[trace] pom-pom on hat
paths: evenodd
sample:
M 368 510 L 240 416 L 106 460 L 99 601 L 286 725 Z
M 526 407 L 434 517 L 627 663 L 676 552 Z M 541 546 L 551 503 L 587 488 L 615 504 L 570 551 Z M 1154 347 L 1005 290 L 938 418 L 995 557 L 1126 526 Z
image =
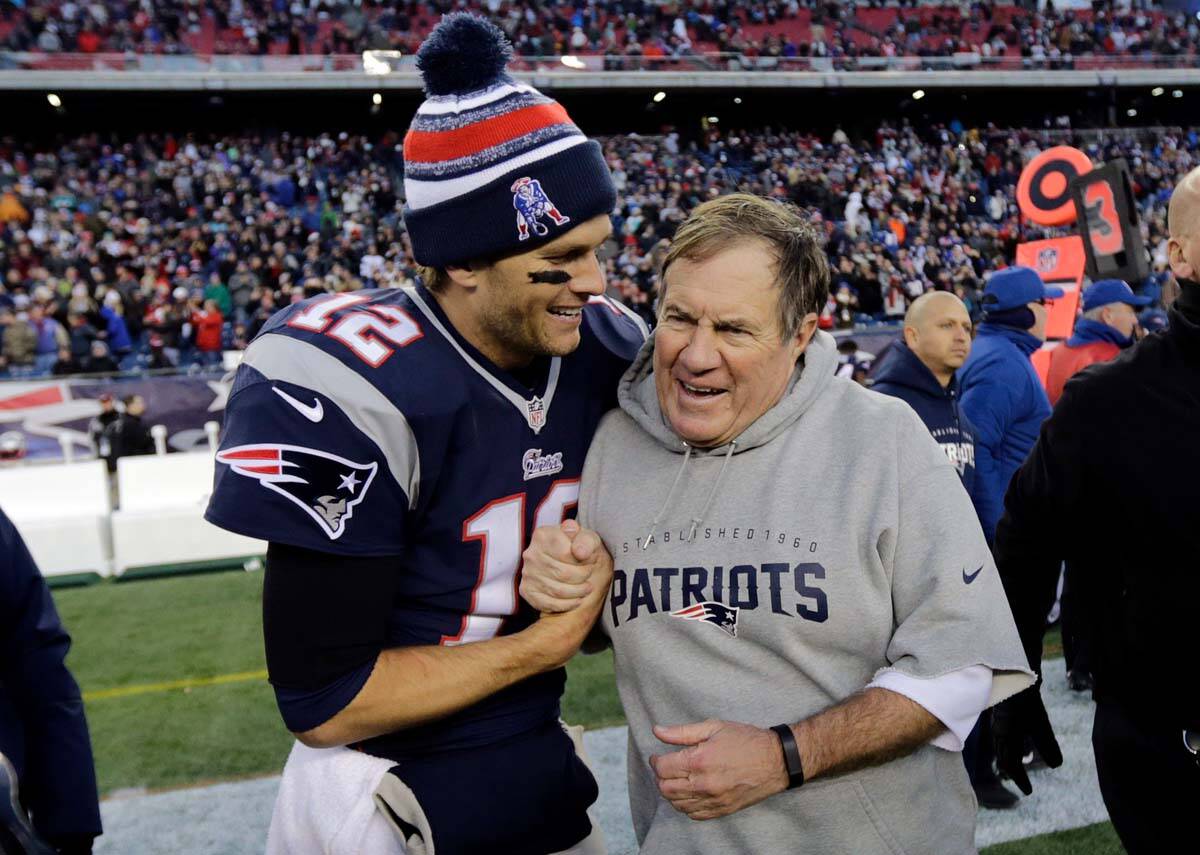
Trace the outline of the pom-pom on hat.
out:
M 493 24 L 467 13 L 445 15 L 418 50 L 416 62 L 423 75 L 427 98 L 415 115 L 404 141 L 406 203 L 403 214 L 417 263 L 440 268 L 473 260 L 527 251 L 552 240 L 599 214 L 609 213 L 615 205 L 615 189 L 598 143 L 587 139 L 560 104 L 528 85 L 516 81 L 504 70 L 513 53 L 503 33 Z

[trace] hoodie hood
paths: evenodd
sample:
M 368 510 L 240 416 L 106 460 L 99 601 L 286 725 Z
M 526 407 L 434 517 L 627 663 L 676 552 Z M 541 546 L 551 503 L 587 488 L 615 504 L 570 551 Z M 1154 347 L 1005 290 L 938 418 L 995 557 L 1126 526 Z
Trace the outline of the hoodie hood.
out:
M 873 379 L 875 384 L 890 384 L 909 388 L 937 398 L 944 398 L 957 391 L 957 375 L 953 375 L 948 387 L 943 387 L 930 370 L 911 350 L 902 339 L 898 339 L 893 345 L 885 362 Z
M 653 371 L 653 358 L 656 336 L 651 334 L 620 382 L 618 393 L 619 406 L 641 427 L 665 447 L 677 453 L 739 453 L 765 444 L 785 430 L 808 409 L 834 377 L 837 363 L 836 341 L 826 332 L 817 330 L 793 372 L 786 391 L 778 403 L 752 423 L 737 437 L 726 445 L 709 449 L 693 449 L 675 434 L 666 419 L 659 404 Z
M 1133 336 L 1126 337 L 1113 327 L 1100 321 L 1081 317 L 1076 323 L 1073 333 L 1066 343 L 1070 347 L 1077 347 L 1098 342 L 1105 342 L 1113 344 L 1122 349 L 1128 348 L 1134 344 Z
M 1025 356 L 1030 356 L 1042 346 L 1043 342 L 1027 330 L 993 322 L 985 321 L 977 327 L 977 337 L 995 337 L 1004 338 L 1013 343 Z
M 712 506 L 733 455 L 763 445 L 782 433 L 804 413 L 833 379 L 837 362 L 836 344 L 831 334 L 818 330 L 811 339 L 793 373 L 783 398 L 726 445 L 708 449 L 694 448 L 676 435 L 668 423 L 659 404 L 653 371 L 653 356 L 656 337 L 651 335 L 622 379 L 618 391 L 619 406 L 661 446 L 683 456 L 664 503 L 649 524 L 647 542 L 660 521 L 672 508 L 678 487 L 693 456 L 721 454 L 724 460 L 703 504 L 691 518 L 688 539 L 693 537 Z

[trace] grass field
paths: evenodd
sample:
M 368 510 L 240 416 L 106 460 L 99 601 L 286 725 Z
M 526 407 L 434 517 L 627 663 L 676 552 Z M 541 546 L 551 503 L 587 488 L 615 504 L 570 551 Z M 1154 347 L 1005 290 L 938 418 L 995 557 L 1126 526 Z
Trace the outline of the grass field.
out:
M 74 643 L 68 662 L 84 692 L 102 795 L 133 788 L 153 789 L 276 773 L 281 769 L 292 741 L 279 718 L 266 677 L 261 634 L 261 573 L 229 572 L 100 584 L 54 591 L 55 600 Z M 615 688 L 611 653 L 576 658 L 570 665 L 563 717 L 593 729 L 625 723 Z M 1101 825 L 990 847 L 987 855 L 1120 855 L 1121 849 L 1109 825 Z M 1046 655 L 1061 655 L 1057 632 L 1047 637 Z

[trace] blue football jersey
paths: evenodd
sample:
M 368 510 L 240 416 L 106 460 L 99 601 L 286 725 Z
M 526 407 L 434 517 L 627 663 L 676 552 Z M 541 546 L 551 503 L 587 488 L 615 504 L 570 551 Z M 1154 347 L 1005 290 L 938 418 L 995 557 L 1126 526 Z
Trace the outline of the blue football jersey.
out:
M 574 513 L 585 456 L 599 419 L 616 404 L 617 382 L 648 334 L 644 324 L 627 309 L 605 298 L 593 298 L 583 311 L 580 346 L 569 356 L 539 359 L 518 377 L 496 367 L 455 331 L 429 291 L 419 287 L 322 295 L 286 308 L 272 318 L 246 352 L 231 389 L 207 519 L 222 528 L 269 541 L 345 556 L 395 557 L 397 590 L 388 622 L 388 647 L 465 644 L 520 631 L 537 616 L 518 596 L 521 555 L 535 527 L 556 524 Z M 368 741 L 366 751 L 392 757 L 492 742 L 526 731 L 555 716 L 565 677 L 562 669 L 521 682 L 447 718 Z

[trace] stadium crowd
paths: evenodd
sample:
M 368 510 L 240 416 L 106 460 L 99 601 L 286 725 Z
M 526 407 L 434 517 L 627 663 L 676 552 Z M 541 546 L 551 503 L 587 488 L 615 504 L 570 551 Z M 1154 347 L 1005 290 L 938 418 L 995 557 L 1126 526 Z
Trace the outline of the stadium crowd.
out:
M 128 139 L 78 137 L 56 148 L 37 149 L 9 138 L 0 143 L 0 365 L 8 376 L 186 367 L 217 363 L 222 350 L 243 348 L 277 307 L 315 293 L 411 284 L 417 275 L 402 224 L 402 146 L 394 133 L 372 140 L 343 132 L 312 137 L 252 135 L 220 138 L 143 135 Z M 613 136 L 601 139 L 617 185 L 616 236 L 603 253 L 611 291 L 649 320 L 652 316 L 658 262 L 678 224 L 700 201 L 737 190 L 793 200 L 819 220 L 835 278 L 822 325 L 841 328 L 900 319 L 914 298 L 931 289 L 955 291 L 975 313 L 984 277 L 1013 257 L 1015 243 L 1049 234 L 1020 223 L 1013 193 L 1023 161 L 1050 143 L 1076 142 L 1100 162 L 1123 156 L 1130 163 L 1155 271 L 1141 288 L 1155 298 L 1166 276 L 1165 201 L 1176 180 L 1200 161 L 1200 133 L 1190 128 L 1143 134 L 1131 131 L 1072 140 L 1070 134 L 994 128 L 966 129 L 956 124 L 926 128 L 880 126 L 872 138 L 852 140 L 840 129 L 827 138 L 774 129 L 711 131 L 701 140 L 684 142 L 678 134 Z
M 546 3 L 529 0 L 450 0 L 393 3 L 316 0 L 113 0 L 20 3 L 9 0 L 0 5 L 0 47 L 9 51 L 55 53 L 242 54 L 354 54 L 371 48 L 413 52 L 443 12 L 466 8 L 489 16 L 508 33 L 520 57 L 603 54 L 610 69 L 650 66 L 670 60 L 722 53 L 733 66 L 795 68 L 795 61 L 826 59 L 843 68 L 867 57 L 945 57 L 970 53 L 982 58 L 1021 57 L 1026 65 L 1068 65 L 1080 57 L 1134 58 L 1195 56 L 1200 30 L 1195 18 L 1148 1 L 1098 2 L 1083 10 L 1047 7 L 1036 12 L 1009 4 L 965 0 L 843 3 L 802 0 L 567 0 Z

